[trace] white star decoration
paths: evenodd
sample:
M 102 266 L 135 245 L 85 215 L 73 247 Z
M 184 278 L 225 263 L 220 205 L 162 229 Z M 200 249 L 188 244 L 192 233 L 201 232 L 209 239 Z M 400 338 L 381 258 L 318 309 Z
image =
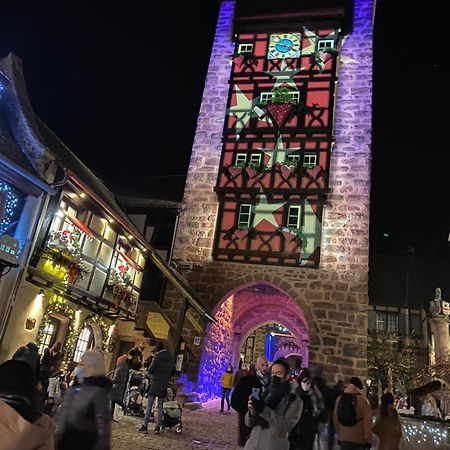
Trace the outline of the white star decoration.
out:
M 278 162 L 284 164 L 286 160 L 287 155 L 296 151 L 300 150 L 300 147 L 292 148 L 285 148 L 282 140 L 281 135 L 277 140 L 275 148 L 257 148 L 262 151 L 269 156 L 269 160 L 267 164 L 270 166 L 272 166 Z
M 285 205 L 286 202 L 278 202 L 269 204 L 267 201 L 267 197 L 263 194 L 261 195 L 259 203 L 255 205 L 254 209 L 254 213 L 253 226 L 255 227 L 264 220 L 266 220 L 270 223 L 276 228 L 279 226 L 273 214 L 273 212 Z
M 252 117 L 252 113 L 253 109 L 259 102 L 259 96 L 251 100 L 242 92 L 237 85 L 235 88 L 236 101 L 236 105 L 232 106 L 228 109 L 227 113 L 236 117 L 236 122 L 235 126 L 237 135 L 239 135 L 240 131 L 245 127 L 248 121 Z
M 274 89 L 283 85 L 287 85 L 291 87 L 296 90 L 298 89 L 294 80 L 293 81 L 293 76 L 305 68 L 298 69 L 286 70 L 282 70 L 276 71 L 270 71 L 264 72 L 273 77 L 276 78 L 273 88 Z

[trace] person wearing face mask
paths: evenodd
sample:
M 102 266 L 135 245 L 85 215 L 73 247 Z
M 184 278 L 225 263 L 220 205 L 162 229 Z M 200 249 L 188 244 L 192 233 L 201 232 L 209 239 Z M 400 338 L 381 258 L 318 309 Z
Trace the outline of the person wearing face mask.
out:
M 298 384 L 297 393 L 303 402 L 303 407 L 301 417 L 289 435 L 290 450 L 313 450 L 316 435 L 318 431 L 318 426 L 323 409 L 323 405 L 319 391 L 314 386 L 311 372 L 305 368 L 300 373 L 298 379 Z
M 247 406 L 249 397 L 252 393 L 252 389 L 259 389 L 260 394 L 264 393 L 269 381 L 269 366 L 267 358 L 264 356 L 259 356 L 256 361 L 256 365 L 251 364 L 247 372 L 242 376 L 241 376 L 236 384 L 231 396 L 231 407 L 238 412 L 238 445 L 244 447 L 247 440 L 251 432 L 251 428 L 247 427 L 245 423 L 245 416 L 248 410 Z
M 59 450 L 109 450 L 111 445 L 111 424 L 110 393 L 112 385 L 111 381 L 105 377 L 105 368 L 104 355 L 100 352 L 95 350 L 84 353 L 79 364 L 75 369 L 75 382 L 65 393 L 61 406 L 55 418 L 58 428 L 55 438 L 55 447 Z
M 289 450 L 289 444 L 288 436 L 292 429 L 298 421 L 301 415 L 303 406 L 302 400 L 296 393 L 296 385 L 290 381 L 291 373 L 289 364 L 285 359 L 281 358 L 272 363 L 270 382 L 262 396 L 255 394 L 249 397 L 248 404 L 248 412 L 245 417 L 246 425 L 252 428 L 251 434 L 245 445 L 245 449 L 250 450 Z
M 229 398 L 232 386 L 233 386 L 233 379 L 234 377 L 233 372 L 233 368 L 230 364 L 222 375 L 220 380 L 222 388 L 221 397 L 221 408 L 220 412 L 224 413 L 224 399 L 227 403 L 228 411 L 230 410 L 230 400 Z

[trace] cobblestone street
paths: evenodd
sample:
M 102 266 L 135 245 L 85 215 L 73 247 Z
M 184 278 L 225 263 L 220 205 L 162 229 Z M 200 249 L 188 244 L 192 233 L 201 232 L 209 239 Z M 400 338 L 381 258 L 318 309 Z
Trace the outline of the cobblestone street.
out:
M 169 429 L 161 435 L 153 435 L 154 424 L 150 422 L 148 435 L 138 433 L 137 429 L 142 423 L 143 418 L 136 418 L 128 416 L 121 417 L 118 422 L 113 424 L 113 450 L 138 450 L 145 449 L 160 450 L 191 449 L 195 448 L 235 450 L 239 448 L 236 444 L 237 428 L 237 414 L 233 411 L 223 414 L 219 413 L 220 406 L 218 401 L 213 401 L 201 410 L 193 411 L 183 410 L 183 431 L 179 434 Z

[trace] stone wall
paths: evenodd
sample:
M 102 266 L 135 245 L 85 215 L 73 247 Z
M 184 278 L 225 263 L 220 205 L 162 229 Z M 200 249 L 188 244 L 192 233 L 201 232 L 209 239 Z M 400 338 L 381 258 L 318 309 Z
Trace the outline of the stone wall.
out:
M 336 98 L 335 129 L 336 142 L 334 147 L 330 177 L 330 192 L 323 219 L 320 269 L 310 269 L 216 262 L 211 257 L 218 201 L 213 190 L 220 162 L 222 128 L 225 115 L 230 67 L 229 55 L 234 51 L 230 37 L 233 2 L 225 0 L 222 4 L 194 142 L 184 198 L 185 212 L 180 222 L 175 244 L 174 257 L 185 277 L 190 280 L 200 299 L 214 309 L 241 286 L 254 282 L 266 282 L 276 286 L 295 301 L 303 312 L 309 331 L 310 362 L 325 365 L 325 373 L 365 376 L 366 370 L 369 226 L 372 70 L 372 26 L 373 6 L 371 2 L 355 0 L 354 32 L 346 38 L 341 50 L 341 64 Z M 175 316 L 179 300 L 172 290 L 168 290 L 164 304 Z M 191 332 L 186 326 L 186 339 L 190 340 Z

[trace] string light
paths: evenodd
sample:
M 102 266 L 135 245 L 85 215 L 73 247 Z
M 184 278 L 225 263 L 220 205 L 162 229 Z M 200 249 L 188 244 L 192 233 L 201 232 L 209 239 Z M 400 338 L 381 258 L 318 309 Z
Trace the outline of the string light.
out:
M 415 423 L 411 423 L 404 420 L 403 425 L 404 436 L 407 444 L 411 442 L 413 443 L 423 444 L 423 448 L 431 449 L 432 448 L 443 448 L 447 442 L 449 437 L 449 433 L 446 429 L 434 426 L 426 421 Z
M 20 201 L 21 200 L 17 190 L 12 186 L 10 184 L 0 180 L 0 195 L 4 195 L 5 199 L 3 210 L 3 216 L 0 222 L 0 236 L 4 234 L 8 229 L 15 221 L 19 213 Z

